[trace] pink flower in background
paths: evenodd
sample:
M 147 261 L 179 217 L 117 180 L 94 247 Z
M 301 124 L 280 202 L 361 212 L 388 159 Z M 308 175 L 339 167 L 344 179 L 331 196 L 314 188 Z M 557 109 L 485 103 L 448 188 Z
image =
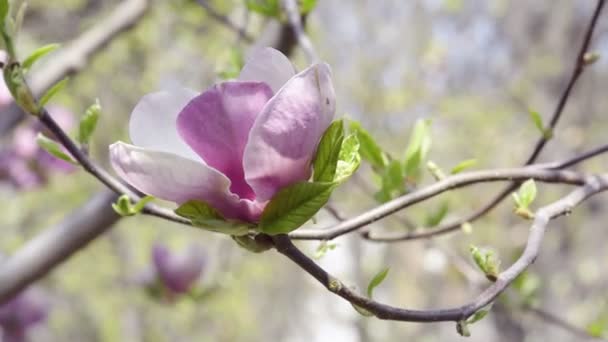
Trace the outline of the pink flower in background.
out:
M 35 290 L 29 289 L 20 293 L 10 300 L 0 306 L 0 328 L 2 332 L 0 341 L 11 342 L 23 342 L 28 341 L 27 336 L 27 331 L 32 327 L 45 321 L 50 307 L 46 298 L 39 292 Z
M 202 200 L 218 210 L 226 217 L 256 222 L 268 200 L 279 190 L 296 182 L 307 180 L 311 174 L 311 162 L 320 138 L 331 122 L 335 111 L 335 97 L 329 66 L 324 63 L 314 64 L 297 74 L 289 60 L 277 50 L 266 48 L 255 51 L 248 60 L 236 81 L 223 82 L 215 85 L 201 94 L 185 89 L 153 93 L 143 97 L 133 110 L 130 121 L 130 137 L 134 145 L 118 142 L 110 146 L 111 162 L 117 173 L 130 184 L 144 193 L 180 204 L 190 200 Z
M 192 245 L 180 254 L 174 254 L 165 246 L 161 244 L 154 244 L 152 251 L 152 259 L 158 280 L 169 290 L 175 294 L 179 294 L 188 292 L 198 280 L 202 272 L 205 265 L 205 257 L 202 250 L 199 246 Z
M 76 169 L 74 165 L 56 158 L 37 146 L 36 137 L 39 132 L 42 132 L 49 137 L 53 137 L 51 133 L 46 131 L 41 123 L 36 121 L 23 124 L 14 130 L 12 140 L 9 145 L 4 148 L 0 151 L 0 180 L 4 179 L 8 181 L 18 188 L 23 189 L 30 189 L 38 187 L 42 185 L 46 182 L 48 171 L 56 171 L 66 173 L 72 172 Z M 69 131 L 74 127 L 75 123 L 73 114 L 69 111 L 61 107 L 55 106 L 48 106 L 49 113 L 57 122 L 62 129 Z

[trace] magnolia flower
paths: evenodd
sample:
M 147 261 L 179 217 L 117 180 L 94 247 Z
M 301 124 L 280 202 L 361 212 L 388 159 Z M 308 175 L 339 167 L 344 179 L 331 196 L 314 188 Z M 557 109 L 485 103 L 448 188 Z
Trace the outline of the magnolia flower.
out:
M 190 90 L 183 89 L 153 93 L 143 97 L 132 112 L 129 129 L 130 137 L 134 145 L 118 142 L 110 146 L 111 162 L 117 173 L 130 184 L 144 193 L 181 204 L 189 200 L 200 200 L 212 206 L 227 218 L 256 222 L 269 199 L 281 189 L 296 182 L 308 180 L 311 174 L 311 162 L 320 138 L 332 121 L 335 110 L 335 97 L 329 65 L 322 63 L 315 64 L 296 74 L 291 62 L 277 50 L 266 48 L 255 51 L 248 59 L 237 80 L 219 83 L 200 94 Z
M 31 289 L 29 289 L 17 295 L 12 299 L 0 306 L 0 326 L 2 333 L 1 341 L 8 341 L 12 342 L 27 341 L 27 331 L 33 326 L 42 322 L 46 319 L 49 310 L 49 306 L 46 298 L 41 293 Z
M 188 292 L 201 275 L 205 262 L 205 258 L 199 246 L 192 245 L 181 254 L 174 254 L 165 246 L 161 244 L 154 244 L 152 251 L 152 259 L 157 277 L 167 289 L 174 293 L 178 294 Z

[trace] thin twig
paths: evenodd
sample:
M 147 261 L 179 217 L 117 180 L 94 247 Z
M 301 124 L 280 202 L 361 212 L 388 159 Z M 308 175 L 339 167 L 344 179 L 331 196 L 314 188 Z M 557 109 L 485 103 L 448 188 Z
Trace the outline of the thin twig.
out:
M 496 205 L 495 201 L 501 196 L 497 196 L 494 200 L 487 204 L 478 212 L 474 213 L 470 219 L 465 221 L 459 226 L 455 226 L 451 223 L 444 225 L 439 225 L 434 228 L 428 228 L 424 227 L 411 230 L 405 233 L 400 233 L 387 236 L 372 236 L 369 231 L 362 232 L 362 237 L 371 241 L 382 242 L 392 242 L 424 239 L 449 233 L 461 228 L 462 224 L 466 222 L 471 222 L 479 216 L 482 216 L 490 210 Z M 608 144 L 597 147 L 591 150 L 562 161 L 531 165 L 526 168 L 532 168 L 552 170 L 557 170 L 570 167 L 590 159 L 604 153 L 608 152 Z M 502 191 L 510 191 L 503 196 L 506 196 L 516 188 L 509 187 Z
M 281 3 L 298 42 L 298 43 L 306 55 L 307 58 L 310 63 L 315 63 L 318 59 L 312 44 L 309 38 L 306 34 L 303 27 L 302 20 L 298 6 L 296 0 L 281 0 Z
M 588 51 L 597 21 L 605 4 L 605 0 L 598 0 L 597 4 L 588 26 L 581 46 L 578 52 L 573 70 L 569 76 L 565 87 L 559 99 L 550 121 L 548 128 L 552 133 L 557 125 L 557 124 L 570 97 L 573 88 L 585 69 L 586 65 L 584 58 L 585 53 Z M 521 184 L 518 182 L 514 182 L 505 188 L 485 205 L 467 216 L 453 221 L 444 223 L 439 225 L 433 229 L 433 235 L 439 235 L 451 232 L 458 231 L 463 224 L 473 222 L 486 215 L 497 206 L 513 191 Z M 549 139 L 543 135 L 537 142 L 534 148 L 525 163 L 525 165 L 530 165 L 534 163 Z M 421 235 L 412 234 L 406 239 L 401 240 L 409 240 L 428 237 L 429 230 L 422 227 L 416 230 L 421 231 Z
M 547 224 L 553 218 L 569 213 L 579 204 L 587 198 L 595 194 L 608 189 L 608 176 L 587 177 L 585 184 L 579 187 L 563 198 L 537 211 L 530 232 L 524 251 L 514 264 L 498 275 L 497 280 L 473 300 L 466 304 L 455 308 L 423 310 L 412 310 L 400 308 L 380 303 L 372 299 L 359 295 L 335 277 L 328 273 L 298 249 L 287 235 L 279 235 L 271 237 L 278 252 L 284 255 L 312 276 L 330 291 L 345 299 L 352 304 L 364 309 L 381 319 L 400 321 L 423 322 L 456 321 L 464 320 L 493 301 L 501 294 L 516 277 L 535 261 L 542 243 Z
M 137 24 L 151 6 L 151 0 L 128 0 L 119 4 L 108 17 L 101 20 L 97 24 L 74 40 L 67 46 L 59 51 L 45 66 L 34 74 L 28 82 L 34 95 L 38 97 L 55 84 L 67 76 L 72 75 L 84 69 L 93 55 L 101 51 L 111 41 Z M 9 131 L 25 117 L 22 110 L 13 102 L 10 107 L 0 115 L 0 136 Z
M 215 20 L 222 24 L 223 26 L 236 33 L 237 33 L 238 37 L 248 43 L 254 42 L 254 38 L 248 34 L 246 30 L 235 23 L 228 17 L 224 15 L 219 12 L 214 8 L 205 0 L 197 0 L 197 3 L 206 10 L 207 14 Z
M 342 235 L 349 233 L 396 212 L 446 191 L 478 183 L 511 180 L 526 180 L 531 178 L 543 182 L 582 185 L 585 181 L 584 176 L 576 172 L 559 170 L 545 170 L 528 167 L 526 168 L 486 170 L 453 175 L 422 189 L 412 193 L 404 195 L 388 202 L 351 219 L 344 221 L 337 225 L 327 229 L 315 230 L 306 230 L 296 231 L 290 234 L 291 239 L 310 240 L 330 240 Z
M 561 328 L 566 331 L 580 338 L 601 341 L 607 341 L 607 339 L 590 335 L 587 331 L 572 324 L 553 314 L 536 307 L 528 306 L 524 306 L 522 309 L 534 315 L 545 322 Z

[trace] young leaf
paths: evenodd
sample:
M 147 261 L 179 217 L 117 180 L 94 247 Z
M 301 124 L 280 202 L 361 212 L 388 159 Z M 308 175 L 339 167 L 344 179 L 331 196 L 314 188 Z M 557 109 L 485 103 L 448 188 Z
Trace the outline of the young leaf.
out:
M 365 129 L 361 127 L 360 123 L 356 121 L 350 121 L 350 129 L 356 134 L 358 139 L 360 143 L 360 154 L 363 160 L 367 161 L 369 163 L 376 169 L 381 169 L 385 168 L 388 164 L 388 158 L 387 156 L 369 133 Z
M 430 120 L 418 120 L 415 125 L 412 133 L 410 137 L 408 148 L 406 149 L 404 161 L 404 167 L 405 175 L 413 178 L 417 178 L 420 172 L 421 166 L 426 158 L 429 149 L 431 145 L 430 128 Z
M 489 304 L 489 305 L 479 310 L 466 320 L 467 325 L 468 324 L 472 324 L 477 322 L 484 318 L 489 312 L 491 310 L 492 304 Z
M 316 5 L 317 4 L 317 0 L 301 0 L 300 3 L 300 10 L 302 14 L 306 14 L 312 11 Z
M 318 145 L 315 158 L 313 164 L 314 171 L 313 180 L 316 182 L 332 182 L 336 174 L 336 170 L 344 138 L 343 120 L 339 120 L 332 123 L 327 129 L 323 135 Z
M 470 247 L 470 252 L 476 264 L 484 273 L 487 279 L 491 281 L 496 281 L 499 273 L 500 260 L 496 259 L 493 252 L 488 250 L 482 250 L 472 245 Z
M 262 214 L 259 227 L 262 232 L 272 235 L 288 233 L 298 228 L 306 222 L 320 209 L 326 204 L 336 184 L 327 182 L 299 182 L 280 190 L 270 201 L 265 208 Z
M 117 213 L 122 216 L 133 216 L 140 213 L 144 208 L 147 203 L 148 203 L 155 198 L 152 196 L 146 196 L 140 200 L 134 205 L 132 205 L 131 201 L 128 195 L 124 194 L 118 198 L 117 202 L 112 203 L 112 207 L 115 211 Z
M 402 164 L 398 160 L 394 160 L 390 162 L 381 175 L 381 190 L 375 194 L 375 198 L 380 202 L 386 202 L 392 199 L 396 195 L 402 195 L 405 191 L 404 180 Z
M 36 62 L 43 57 L 59 48 L 61 46 L 58 44 L 48 44 L 37 49 L 33 52 L 23 61 L 22 66 L 24 72 L 27 72 L 34 64 Z
M 178 215 L 191 220 L 193 225 L 200 228 L 211 231 L 231 235 L 240 236 L 248 234 L 253 227 L 250 224 L 236 220 L 226 219 L 215 209 L 205 202 L 195 200 L 191 200 L 184 203 L 173 211 Z
M 333 250 L 337 247 L 337 243 L 331 243 L 327 241 L 322 241 L 317 248 L 315 254 L 314 259 L 319 259 L 323 258 L 328 251 Z
M 456 331 L 457 329 L 458 334 L 464 337 L 469 337 L 471 336 L 470 331 L 468 327 L 468 323 L 464 320 L 462 320 L 457 322 Z
M 376 274 L 372 279 L 369 284 L 367 288 L 367 296 L 372 299 L 374 289 L 378 286 L 384 281 L 388 274 L 389 270 L 389 268 L 387 267 Z
M 51 99 L 53 96 L 64 88 L 69 78 L 65 78 L 57 83 L 52 87 L 41 97 L 39 101 L 39 105 L 42 107 L 46 105 Z
M 359 142 L 357 138 L 353 133 L 344 138 L 340 149 L 333 182 L 337 184 L 343 182 L 353 174 L 357 170 L 360 165 L 361 159 L 359 152 Z
M 41 133 L 38 133 L 37 138 L 37 144 L 46 151 L 53 156 L 57 158 L 73 164 L 75 165 L 79 165 L 70 155 L 63 150 L 60 144 L 53 140 L 45 136 Z
M 459 163 L 455 166 L 452 169 L 450 173 L 453 174 L 457 174 L 477 164 L 477 160 L 475 159 L 468 159 Z
M 133 215 L 129 196 L 124 194 L 119 197 L 115 203 L 112 203 L 112 207 L 117 214 L 124 217 Z
M 230 54 L 228 60 L 228 64 L 225 69 L 219 72 L 219 77 L 223 79 L 232 79 L 237 78 L 245 62 L 244 59 L 243 54 L 241 50 L 237 48 L 230 49 Z
M 427 168 L 434 178 L 438 181 L 445 179 L 445 174 L 441 168 L 436 164 L 432 161 L 428 161 L 426 165 L 428 167 Z
M 98 100 L 87 109 L 84 114 L 80 119 L 79 128 L 78 141 L 83 145 L 87 145 L 96 127 L 101 110 L 101 107 Z
M 4 24 L 7 16 L 9 12 L 9 0 L 0 0 L 0 30 L 4 31 Z
M 245 3 L 248 10 L 252 11 L 265 16 L 272 17 L 279 17 L 281 12 L 280 3 L 279 5 L 279 0 L 246 0 Z
M 425 219 L 424 223 L 425 227 L 434 227 L 440 224 L 447 214 L 449 209 L 449 205 L 447 201 L 444 201 L 437 210 L 430 212 Z
M 529 110 L 529 114 L 535 126 L 539 131 L 542 134 L 544 134 L 545 130 L 544 124 L 541 116 L 539 113 L 539 112 L 533 110 Z
M 268 250 L 273 247 L 272 243 L 268 241 L 262 240 L 256 237 L 248 235 L 237 236 L 233 235 L 232 238 L 239 246 L 251 252 L 256 253 L 260 253 Z
M 360 314 L 365 317 L 370 317 L 374 316 L 374 314 L 367 310 L 363 308 L 352 303 L 351 302 L 352 307 Z
M 535 182 L 533 179 L 530 179 L 526 181 L 520 186 L 519 193 L 520 203 L 525 207 L 529 207 L 530 204 L 535 200 L 537 193 Z

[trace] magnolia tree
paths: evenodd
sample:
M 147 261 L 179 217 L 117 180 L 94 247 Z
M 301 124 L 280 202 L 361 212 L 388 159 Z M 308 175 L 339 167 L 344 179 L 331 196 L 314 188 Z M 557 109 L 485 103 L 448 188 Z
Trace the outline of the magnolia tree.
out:
M 46 105 L 67 84 L 61 77 L 79 71 L 78 64 L 61 66 L 58 73 L 41 81 L 28 74 L 36 62 L 59 46 L 45 45 L 25 57 L 19 54 L 17 40 L 25 7 L 15 8 L 5 0 L 0 1 L 0 27 L 6 53 L 2 69 L 8 92 L 0 94 L 6 115 L 35 121 L 16 129 L 11 142 L 0 151 L 0 179 L 22 188 L 41 186 L 49 169 L 87 173 L 109 189 L 58 224 L 26 242 L 0 264 L 0 325 L 5 340 L 26 340 L 28 328 L 44 320 L 50 309 L 47 298 L 38 298 L 29 286 L 102 234 L 118 220 L 128 216 L 147 215 L 205 231 L 200 236 L 219 233 L 234 240 L 234 248 L 241 247 L 253 253 L 269 252 L 292 261 L 296 269 L 309 275 L 339 300 L 346 300 L 361 316 L 385 320 L 424 323 L 454 322 L 458 334 L 469 336 L 469 326 L 487 316 L 494 302 L 512 285 L 526 281 L 520 277 L 536 259 L 551 220 L 574 211 L 584 200 L 608 189 L 608 174 L 601 168 L 594 173 L 573 172 L 572 167 L 608 152 L 608 144 L 551 162 L 537 163 L 540 154 L 552 138 L 577 80 L 599 57 L 592 49 L 593 34 L 605 1 L 596 0 L 582 39 L 576 42 L 578 52 L 567 81 L 548 121 L 532 110 L 531 118 L 541 134 L 523 164 L 509 168 L 468 171 L 476 160 L 464 160 L 448 171 L 428 160 L 431 121 L 423 118 L 414 124 L 403 159 L 386 152 L 362 124 L 336 113 L 337 96 L 330 64 L 321 61 L 305 31 L 305 20 L 317 1 L 246 1 L 247 10 L 283 23 L 283 39 L 274 47 L 253 47 L 245 57 L 236 56 L 223 81 L 196 91 L 178 85 L 142 96 L 132 110 L 128 123 L 129 142 L 118 141 L 109 146 L 110 163 L 116 177 L 89 156 L 89 146 L 99 120 L 103 120 L 101 103 L 95 102 L 81 116 L 76 126 L 65 109 Z M 473 222 L 485 216 L 502 201 L 512 201 L 517 219 L 528 220 L 530 228 L 525 248 L 512 264 L 504 264 L 491 248 L 470 245 L 470 262 L 486 280 L 475 279 L 475 285 L 483 288 L 475 298 L 458 306 L 420 310 L 403 307 L 373 298 L 374 289 L 389 275 L 388 267 L 374 275 L 364 294 L 349 286 L 349 281 L 330 274 L 294 240 L 320 241 L 317 257 L 336 247 L 331 240 L 350 234 L 365 240 L 382 243 L 432 238 L 452 232 L 470 231 Z M 150 269 L 143 270 L 135 283 L 160 302 L 171 303 L 182 297 L 203 298 L 206 292 L 197 285 L 210 256 L 194 243 L 180 254 L 158 241 L 150 252 Z M 485 182 L 505 182 L 509 184 L 476 211 L 453 221 L 443 222 L 449 208 L 444 206 L 427 218 L 425 226 L 402 233 L 383 234 L 369 225 L 421 202 L 439 197 L 451 190 Z M 370 191 L 378 206 L 346 219 L 337 205 L 328 204 L 333 191 L 346 183 L 347 193 L 360 164 L 370 168 L 378 186 Z M 103 35 L 90 35 L 65 50 L 85 59 L 140 18 L 152 3 L 132 0 L 122 3 L 114 16 L 103 24 L 112 28 Z M 571 193 L 545 206 L 534 206 L 538 182 L 573 185 Z M 199 2 L 210 14 L 246 41 L 256 40 L 204 1 Z M 322 229 L 303 226 L 323 210 L 339 222 Z M 289 57 L 296 44 L 308 59 L 307 67 L 297 71 Z M 423 185 L 422 175 L 429 174 L 435 181 Z

